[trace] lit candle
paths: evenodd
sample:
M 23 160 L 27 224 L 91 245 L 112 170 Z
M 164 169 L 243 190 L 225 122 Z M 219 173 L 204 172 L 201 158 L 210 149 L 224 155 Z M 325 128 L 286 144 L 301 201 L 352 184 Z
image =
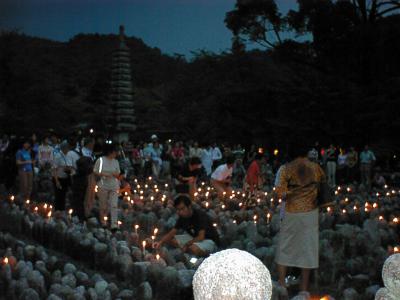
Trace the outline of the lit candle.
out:
M 330 213 L 331 211 L 331 207 L 327 207 L 327 212 Z
M 94 190 L 96 194 L 98 191 L 98 185 L 95 185 L 95 186 Z
M 239 207 L 242 207 L 243 203 L 241 201 L 239 204 Z
M 225 209 L 225 205 L 224 204 L 220 207 L 223 209 Z
M 51 221 L 52 212 L 53 211 L 49 211 L 47 215 L 49 221 L 50 219 Z
M 142 243 L 143 251 L 143 256 L 145 253 L 146 243 L 145 239 Z
M 205 206 L 208 210 L 209 205 L 208 201 L 207 203 L 206 201 Z
M 376 204 L 375 202 L 373 205 L 373 208 L 377 208 L 378 206 L 377 202 Z
M 47 209 L 47 205 L 48 206 L 46 202 L 44 205 L 44 209 L 48 210 Z
M 38 211 L 38 209 L 37 205 L 34 209 L 35 213 L 39 212 Z
M 160 260 L 160 255 L 158 254 L 156 254 L 156 260 Z
M 213 223 L 213 226 L 216 227 L 217 227 L 217 223 Z
M 399 253 L 400 251 L 399 247 L 395 246 L 393 252 L 395 253 Z
M 255 225 L 257 222 L 257 215 L 254 215 L 253 218 Z
M 384 220 L 383 216 L 379 216 L 379 220 L 382 221 Z
M 342 212 L 344 214 L 346 214 L 346 209 L 343 209 Z
M 158 228 L 155 228 L 154 231 L 153 235 L 154 233 L 154 236 L 156 236 L 158 232 Z
M 103 219 L 106 224 L 108 220 L 108 217 L 106 216 L 104 216 Z
M 120 227 L 122 224 L 123 223 L 119 220 L 118 219 L 117 224 L 119 229 Z
M 135 230 L 136 235 L 138 233 L 139 225 L 137 224 L 134 226 Z
M 154 248 L 154 245 L 156 236 L 154 234 L 152 237 L 151 235 L 152 244 L 152 248 Z
M 398 218 L 396 216 L 393 220 L 393 224 L 394 223 L 398 224 L 399 222 Z
M 271 215 L 269 212 L 267 215 L 267 225 L 270 221 Z
M 73 209 L 69 209 L 68 214 L 69 214 L 69 218 L 71 221 L 72 217 Z

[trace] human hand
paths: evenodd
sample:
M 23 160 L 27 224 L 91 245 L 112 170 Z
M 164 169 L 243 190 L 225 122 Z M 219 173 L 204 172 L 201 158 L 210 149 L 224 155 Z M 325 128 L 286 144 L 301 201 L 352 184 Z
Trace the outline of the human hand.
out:
M 153 248 L 157 250 L 161 248 L 162 244 L 161 242 L 154 242 L 153 244 Z
M 59 181 L 57 179 L 56 183 L 56 187 L 59 189 L 62 189 L 62 187 Z

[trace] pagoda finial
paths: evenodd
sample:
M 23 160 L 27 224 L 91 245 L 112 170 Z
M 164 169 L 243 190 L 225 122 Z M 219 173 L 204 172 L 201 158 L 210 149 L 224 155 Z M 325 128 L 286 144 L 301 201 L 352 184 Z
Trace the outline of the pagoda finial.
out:
M 120 36 L 124 36 L 125 32 L 124 34 L 125 29 L 123 25 L 120 25 L 119 28 L 119 32 Z

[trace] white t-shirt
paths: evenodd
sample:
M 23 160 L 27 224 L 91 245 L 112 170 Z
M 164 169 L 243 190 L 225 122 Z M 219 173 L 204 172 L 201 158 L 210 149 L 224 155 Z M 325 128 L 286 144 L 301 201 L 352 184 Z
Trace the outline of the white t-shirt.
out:
M 213 161 L 222 159 L 222 154 L 219 148 L 217 147 L 216 147 L 212 149 L 212 159 Z
M 73 168 L 76 170 L 77 168 L 77 163 L 75 163 L 79 160 L 80 156 L 78 153 L 73 150 L 71 150 L 67 153 L 67 157 L 71 163 Z
M 212 173 L 211 178 L 218 181 L 222 181 L 227 179 L 227 178 L 232 176 L 232 168 L 228 168 L 227 165 L 228 164 L 224 164 L 222 165 L 221 165 Z
M 346 165 L 347 159 L 347 154 L 340 154 L 338 157 L 338 165 L 342 166 Z
M 104 156 L 103 156 L 98 159 L 97 160 L 94 167 L 94 172 L 99 173 L 107 174 L 111 175 L 116 173 L 120 173 L 120 169 L 118 161 L 115 159 L 111 160 Z M 117 190 L 120 188 L 120 184 L 118 179 L 114 177 L 103 177 L 103 175 L 98 183 L 98 187 L 103 189 L 106 190 Z

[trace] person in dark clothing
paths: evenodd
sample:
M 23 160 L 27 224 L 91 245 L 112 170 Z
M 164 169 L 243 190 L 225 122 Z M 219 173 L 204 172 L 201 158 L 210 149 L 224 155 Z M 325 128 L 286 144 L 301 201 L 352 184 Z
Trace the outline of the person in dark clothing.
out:
M 216 246 L 219 242 L 219 236 L 208 215 L 203 211 L 199 209 L 193 208 L 190 197 L 187 195 L 180 195 L 174 200 L 174 205 L 177 211 L 179 217 L 174 228 L 167 233 L 159 242 L 154 243 L 154 248 L 159 249 L 164 244 L 169 244 L 177 248 L 181 248 L 183 252 L 188 252 L 197 256 L 206 256 L 216 250 Z M 183 230 L 185 233 L 177 236 L 178 230 Z
M 72 190 L 72 198 L 70 203 L 73 210 L 74 214 L 76 214 L 81 221 L 85 220 L 85 197 L 88 185 L 88 179 L 89 175 L 93 173 L 93 161 L 90 157 L 82 156 L 77 162 L 77 168 L 76 173 L 73 177 Z
M 193 201 L 194 197 L 194 194 L 197 188 L 196 184 L 198 176 L 200 176 L 201 172 L 201 168 L 202 166 L 200 158 L 196 157 L 192 157 L 177 173 L 176 179 L 177 183 L 175 188 L 177 193 L 189 194 Z

